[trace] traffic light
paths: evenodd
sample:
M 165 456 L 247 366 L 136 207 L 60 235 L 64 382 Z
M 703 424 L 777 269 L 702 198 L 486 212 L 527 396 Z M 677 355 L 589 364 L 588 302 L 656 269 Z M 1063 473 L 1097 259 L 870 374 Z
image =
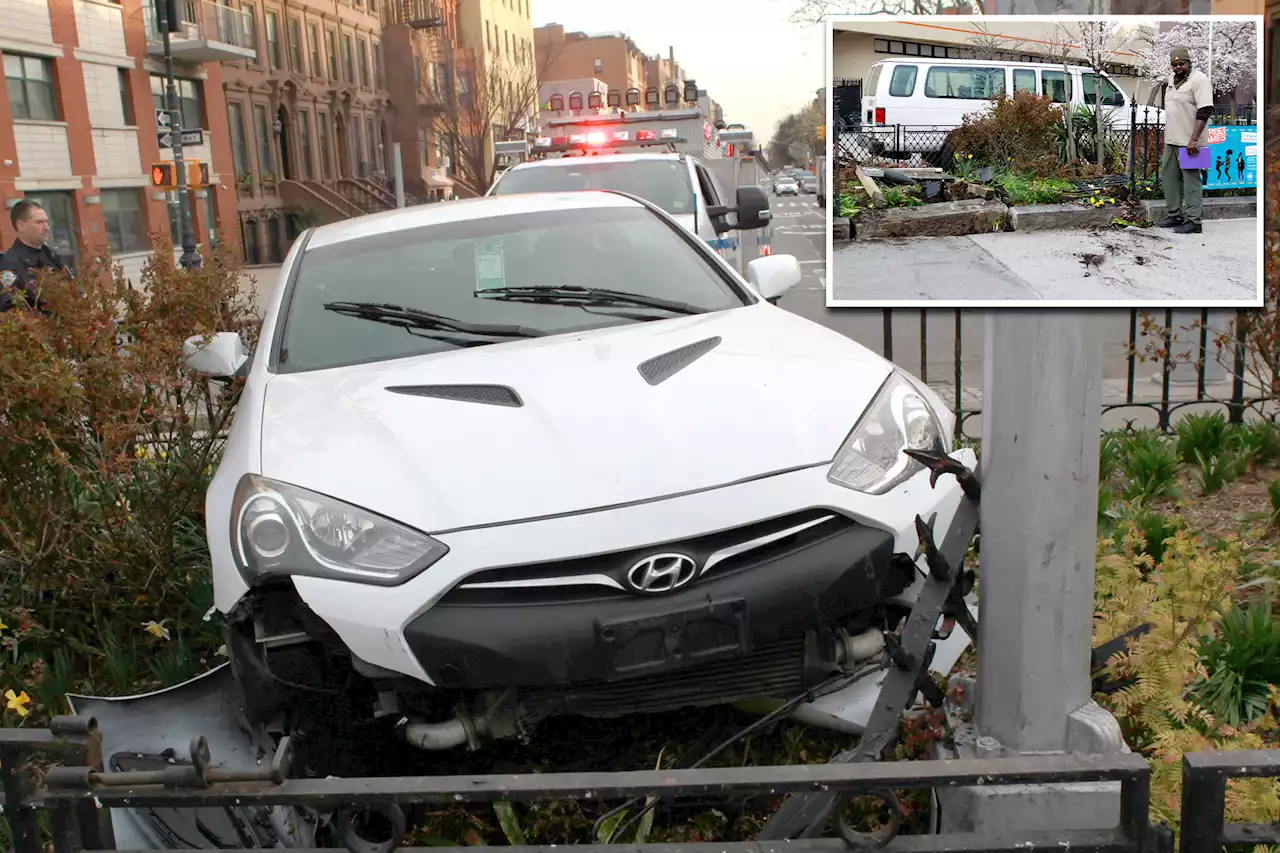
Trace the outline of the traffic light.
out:
M 174 161 L 161 161 L 153 163 L 151 170 L 151 185 L 157 189 L 174 190 L 178 188 L 177 174 Z M 187 172 L 187 187 L 192 188 L 208 186 L 210 182 L 209 167 L 207 163 L 195 160 L 184 160 Z
M 182 31 L 182 20 L 179 14 L 179 6 L 177 0 L 159 0 L 159 5 L 158 12 L 161 12 L 167 20 L 163 22 L 169 33 L 177 33 Z

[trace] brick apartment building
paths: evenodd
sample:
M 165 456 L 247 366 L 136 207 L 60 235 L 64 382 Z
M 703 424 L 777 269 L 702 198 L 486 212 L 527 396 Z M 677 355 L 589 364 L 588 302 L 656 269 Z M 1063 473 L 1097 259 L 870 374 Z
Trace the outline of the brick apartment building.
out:
M 253 58 L 223 65 L 222 73 L 230 160 L 225 184 L 233 189 L 238 207 L 238 229 L 248 264 L 280 263 L 294 237 L 308 226 L 393 206 L 394 198 L 390 190 L 391 114 L 383 55 L 381 5 L 395 0 L 241 0 L 239 6 L 248 19 Z
M 23 197 L 37 200 L 48 210 L 53 227 L 52 243 L 67 257 L 77 259 L 82 246 L 110 245 L 128 274 L 134 277 L 149 253 L 151 233 L 168 229 L 176 238 L 176 207 L 164 193 L 150 190 L 150 163 L 171 158 L 171 151 L 160 149 L 154 109 L 162 105 L 163 81 L 154 18 L 139 0 L 0 0 L 0 14 L 7 24 L 0 45 L 4 60 L 6 97 L 0 98 L 0 193 L 8 210 Z M 179 84 L 185 126 L 202 131 L 203 144 L 188 147 L 185 156 L 210 163 L 213 183 L 230 176 L 221 71 L 217 64 L 197 64 L 187 68 Z M 196 0 L 185 2 L 196 22 L 174 46 L 209 62 L 246 55 L 248 48 L 235 42 L 240 20 L 235 10 Z M 207 245 L 218 222 L 234 222 L 236 199 L 230 185 L 190 191 L 198 240 Z M 0 222 L 0 236 L 6 249 L 15 236 L 6 215 Z
M 533 30 L 537 67 L 540 82 L 593 78 L 603 82 L 608 90 L 626 91 L 633 88 L 643 90 L 647 87 L 647 58 L 630 38 L 621 33 L 590 35 L 579 32 L 566 32 L 562 24 L 550 24 Z
M 456 1 L 438 3 L 431 0 L 401 0 L 387 4 L 383 13 L 383 51 L 388 68 L 401 70 L 388 76 L 388 89 L 394 108 L 391 123 L 392 141 L 400 145 L 403 174 L 408 194 L 425 201 L 441 200 L 450 197 L 454 181 L 448 174 L 453 164 L 447 138 L 439 130 L 437 122 L 445 107 L 450 89 L 455 83 L 459 65 L 467 66 L 466 58 L 458 56 L 459 32 Z

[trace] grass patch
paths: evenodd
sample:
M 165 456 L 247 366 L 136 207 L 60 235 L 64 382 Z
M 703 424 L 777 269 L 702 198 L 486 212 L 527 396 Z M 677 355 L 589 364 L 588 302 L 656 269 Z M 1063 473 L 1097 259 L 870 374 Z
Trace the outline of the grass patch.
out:
M 1071 182 L 1060 178 L 1041 178 L 1010 173 L 996 178 L 993 182 L 999 186 L 1009 204 L 1017 206 L 1024 205 L 1060 203 L 1075 188 Z

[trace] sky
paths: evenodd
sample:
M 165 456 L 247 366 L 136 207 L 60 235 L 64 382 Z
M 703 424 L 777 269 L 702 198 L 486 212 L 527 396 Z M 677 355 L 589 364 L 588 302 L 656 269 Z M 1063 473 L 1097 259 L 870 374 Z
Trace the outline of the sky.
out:
M 754 132 L 758 142 L 768 141 L 780 119 L 811 102 L 825 82 L 824 24 L 793 24 L 789 18 L 798 4 L 795 0 L 635 0 L 629 3 L 580 0 L 529 0 L 534 27 L 558 23 L 571 32 L 602 33 L 622 30 L 647 55 L 673 53 L 684 72 L 722 106 L 726 123 L 742 123 Z

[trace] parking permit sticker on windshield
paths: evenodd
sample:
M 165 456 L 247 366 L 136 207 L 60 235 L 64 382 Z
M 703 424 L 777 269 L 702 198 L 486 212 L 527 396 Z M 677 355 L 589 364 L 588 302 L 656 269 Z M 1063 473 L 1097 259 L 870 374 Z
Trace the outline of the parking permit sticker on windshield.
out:
M 504 256 L 501 246 L 477 247 L 475 257 L 476 279 L 476 290 L 478 294 L 484 291 L 504 287 L 505 283 L 505 271 Z

